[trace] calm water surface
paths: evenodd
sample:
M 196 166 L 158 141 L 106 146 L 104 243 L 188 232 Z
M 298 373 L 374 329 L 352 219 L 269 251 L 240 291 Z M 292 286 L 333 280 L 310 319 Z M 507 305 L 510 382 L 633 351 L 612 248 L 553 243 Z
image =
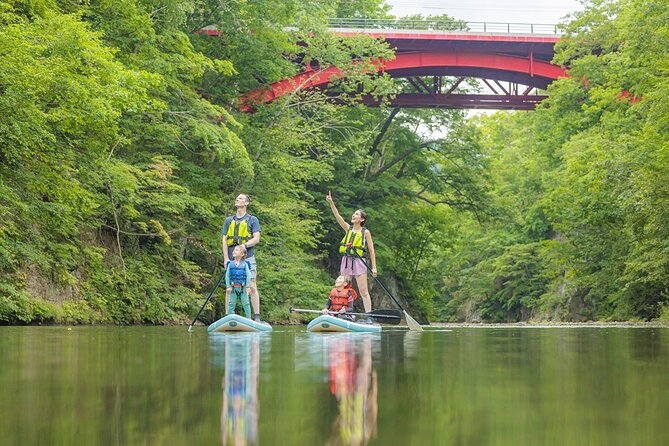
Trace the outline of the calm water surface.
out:
M 308 334 L 303 327 L 279 328 L 272 334 L 208 334 L 202 326 L 190 333 L 183 327 L 0 327 L 0 445 L 491 445 L 669 445 L 669 329 L 663 328 L 467 328 L 417 333 L 398 330 L 372 334 Z

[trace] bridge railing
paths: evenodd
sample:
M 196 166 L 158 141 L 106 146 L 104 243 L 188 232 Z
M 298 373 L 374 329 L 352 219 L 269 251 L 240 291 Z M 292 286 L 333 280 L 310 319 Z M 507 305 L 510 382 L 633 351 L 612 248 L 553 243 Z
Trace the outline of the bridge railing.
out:
M 416 31 L 420 30 L 427 31 L 452 31 L 478 33 L 507 34 L 551 34 L 558 35 L 563 34 L 558 25 L 550 24 L 509 23 L 491 22 L 471 22 L 455 20 L 437 20 L 385 19 L 349 18 L 330 18 L 329 23 L 331 28 L 361 29 L 372 30 L 406 30 Z

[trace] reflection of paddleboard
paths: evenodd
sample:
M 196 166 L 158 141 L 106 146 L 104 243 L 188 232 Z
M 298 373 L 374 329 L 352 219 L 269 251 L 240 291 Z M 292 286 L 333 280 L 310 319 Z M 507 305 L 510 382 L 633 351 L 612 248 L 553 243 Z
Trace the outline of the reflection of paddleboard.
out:
M 377 332 L 381 331 L 381 327 L 376 324 L 359 323 L 328 315 L 323 315 L 318 317 L 309 323 L 307 329 L 311 332 Z
M 235 314 L 230 314 L 212 323 L 208 328 L 208 332 L 237 332 L 241 331 L 246 332 L 268 332 L 272 331 L 272 326 L 265 322 L 257 322 L 242 316 Z

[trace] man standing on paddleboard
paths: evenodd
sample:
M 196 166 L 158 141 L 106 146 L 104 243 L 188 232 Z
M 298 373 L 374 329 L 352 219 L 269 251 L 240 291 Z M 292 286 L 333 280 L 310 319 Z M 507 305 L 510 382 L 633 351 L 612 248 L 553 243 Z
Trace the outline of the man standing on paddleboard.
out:
M 260 300 L 256 282 L 257 274 L 257 267 L 254 252 L 254 247 L 260 242 L 260 227 L 259 220 L 254 216 L 247 213 L 247 209 L 251 201 L 248 194 L 239 194 L 235 200 L 236 213 L 226 218 L 222 231 L 222 247 L 224 255 L 224 261 L 226 266 L 231 258 L 235 246 L 242 245 L 247 249 L 247 260 L 251 266 L 250 271 L 250 285 L 248 291 L 254 313 L 254 322 L 260 322 Z

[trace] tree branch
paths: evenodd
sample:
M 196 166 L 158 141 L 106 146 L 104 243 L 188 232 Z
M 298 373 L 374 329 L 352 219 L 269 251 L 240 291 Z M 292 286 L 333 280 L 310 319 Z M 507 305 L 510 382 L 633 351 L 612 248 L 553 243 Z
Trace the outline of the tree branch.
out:
M 112 187 L 110 182 L 107 182 L 107 185 L 112 206 L 112 211 L 116 227 L 111 229 L 116 229 L 116 239 L 117 245 L 119 252 L 119 257 L 120 257 L 123 269 L 124 278 L 127 282 L 127 274 L 125 262 L 123 256 L 121 243 L 120 238 L 120 232 L 121 232 L 117 214 L 115 204 Z
M 431 237 L 436 231 L 432 231 L 425 236 L 421 238 L 421 242 L 418 253 L 415 257 L 415 261 L 412 273 L 409 280 L 412 281 L 415 279 L 419 265 L 420 261 L 427 246 L 428 241 Z
M 370 147 L 369 154 L 371 155 L 376 152 L 380 154 L 379 150 L 378 152 L 378 147 L 380 143 L 385 135 L 394 118 L 400 110 L 400 107 L 395 107 L 386 119 L 379 133 L 372 144 L 371 149 Z
M 428 141 L 423 143 L 417 147 L 408 150 L 404 152 L 400 155 L 395 158 L 388 163 L 384 165 L 377 171 L 371 174 L 370 178 L 372 179 L 377 177 L 392 167 L 399 162 L 406 159 L 414 153 L 429 146 L 436 141 Z

